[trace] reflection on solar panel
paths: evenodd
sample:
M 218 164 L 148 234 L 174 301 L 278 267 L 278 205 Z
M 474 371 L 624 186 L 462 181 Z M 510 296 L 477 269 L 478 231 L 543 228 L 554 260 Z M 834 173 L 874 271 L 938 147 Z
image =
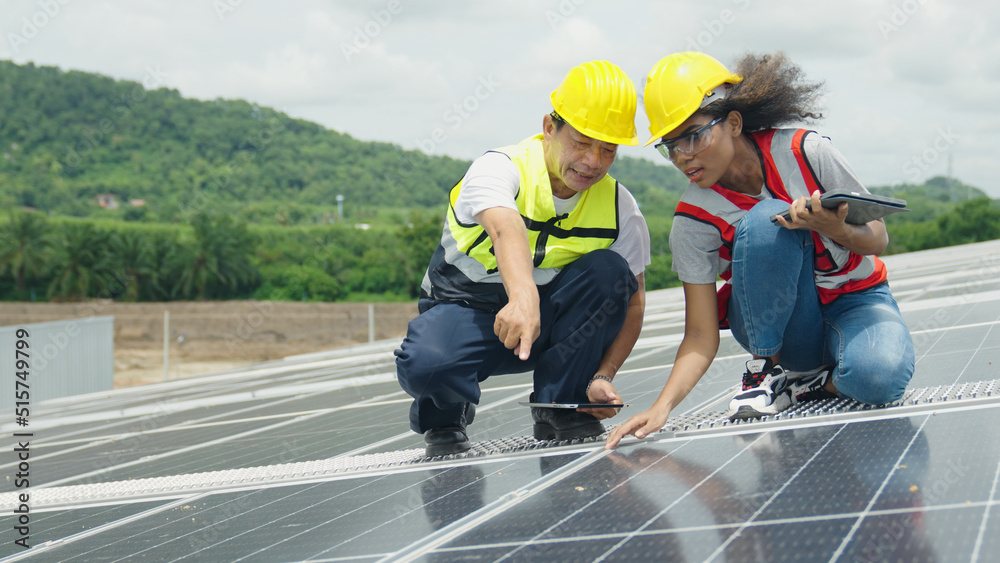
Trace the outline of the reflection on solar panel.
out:
M 816 401 L 766 420 L 731 424 L 722 416 L 748 356 L 725 333 L 718 360 L 660 433 L 642 440 L 627 438 L 615 452 L 603 451 L 603 440 L 550 443 L 531 440 L 529 409 L 518 405 L 530 392 L 529 374 L 488 379 L 471 433 L 474 449 L 456 457 L 423 459 L 421 438 L 407 430 L 408 399 L 395 382 L 391 342 L 306 356 L 202 378 L 50 401 L 32 409 L 30 489 L 14 489 L 18 460 L 11 451 L 0 459 L 7 483 L 0 496 L 4 560 L 75 561 L 171 560 L 218 561 L 554 561 L 618 560 L 749 561 L 1000 561 L 1000 241 L 889 257 L 890 282 L 917 345 L 917 369 L 907 396 L 897 404 L 875 409 L 844 400 Z M 661 389 L 682 335 L 683 301 L 678 289 L 650 293 L 643 335 L 615 382 L 636 413 L 650 405 Z M 17 546 L 19 493 L 29 493 L 30 550 Z M 9 412 L 0 428 L 8 437 L 19 430 Z

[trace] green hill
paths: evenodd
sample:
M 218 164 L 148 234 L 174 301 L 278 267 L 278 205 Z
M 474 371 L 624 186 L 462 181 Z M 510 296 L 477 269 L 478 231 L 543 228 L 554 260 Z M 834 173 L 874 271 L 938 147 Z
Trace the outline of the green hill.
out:
M 337 195 L 343 195 L 356 219 L 378 214 L 376 209 L 441 208 L 447 191 L 464 174 L 469 162 L 404 150 L 393 144 L 361 141 L 310 122 L 240 100 L 199 101 L 182 98 L 177 91 L 164 88 L 148 91 L 138 82 L 116 80 L 96 74 L 0 61 L 0 203 L 5 207 L 22 206 L 77 217 L 95 215 L 154 219 L 166 222 L 183 222 L 193 209 L 210 209 L 259 223 L 304 224 L 335 216 Z M 624 157 L 616 166 L 615 173 L 635 178 L 634 182 L 619 178 L 653 206 L 664 191 L 656 185 L 675 184 L 680 177 L 674 169 Z M 110 204 L 109 194 L 120 209 L 111 213 L 99 205 L 98 195 Z M 144 200 L 144 209 L 131 208 L 131 200 Z
M 174 89 L 144 90 L 141 84 L 113 79 L 94 74 L 0 61 L 0 181 L 0 202 L 5 206 L 26 206 L 73 216 L 87 216 L 97 210 L 98 194 L 113 194 L 120 205 L 139 198 L 161 221 L 175 221 L 191 207 L 211 206 L 215 211 L 253 213 L 255 209 L 290 208 L 292 215 L 305 209 L 336 210 L 336 195 L 370 205 L 401 207 L 439 205 L 443 186 L 457 181 L 468 163 L 445 157 L 433 157 L 385 143 L 365 142 L 242 100 L 195 101 L 182 98 Z
M 919 185 L 905 184 L 889 187 L 875 187 L 869 188 L 873 193 L 905 199 L 911 212 L 895 216 L 888 224 L 907 223 L 916 223 L 931 220 L 949 211 L 962 202 L 975 199 L 988 198 L 987 194 L 981 190 L 941 176 L 936 176 Z
M 448 191 L 467 169 L 468 161 L 427 155 L 386 143 L 366 142 L 243 100 L 189 101 L 170 89 L 146 90 L 141 84 L 88 73 L 0 62 L 0 205 L 7 212 L 0 214 L 0 300 L 109 298 L 133 301 L 184 299 L 366 300 L 415 298 L 426 264 L 439 238 Z M 1000 237 L 1000 205 L 975 188 L 936 177 L 924 184 L 871 188 L 876 192 L 906 199 L 912 213 L 889 216 L 890 254 Z M 645 270 L 648 290 L 677 285 L 668 240 L 674 207 L 688 182 L 668 163 L 621 157 L 610 172 L 633 192 L 648 221 L 653 263 Z M 346 197 L 345 221 L 337 221 L 337 195 Z

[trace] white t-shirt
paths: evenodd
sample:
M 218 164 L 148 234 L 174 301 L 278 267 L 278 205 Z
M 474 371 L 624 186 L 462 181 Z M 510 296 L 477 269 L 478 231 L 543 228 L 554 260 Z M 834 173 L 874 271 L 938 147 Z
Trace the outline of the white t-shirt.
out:
M 463 223 L 475 223 L 475 216 L 489 208 L 502 207 L 518 211 L 515 200 L 520 184 L 520 174 L 515 164 L 507 155 L 497 152 L 487 152 L 472 163 L 465 176 L 460 194 L 455 205 L 456 218 Z M 626 259 L 634 275 L 640 274 L 650 262 L 650 240 L 647 225 L 634 198 L 621 184 L 618 193 L 618 206 L 620 217 L 619 237 L 608 248 Z M 577 194 L 567 199 L 553 198 L 556 214 L 563 214 L 573 210 L 581 195 Z

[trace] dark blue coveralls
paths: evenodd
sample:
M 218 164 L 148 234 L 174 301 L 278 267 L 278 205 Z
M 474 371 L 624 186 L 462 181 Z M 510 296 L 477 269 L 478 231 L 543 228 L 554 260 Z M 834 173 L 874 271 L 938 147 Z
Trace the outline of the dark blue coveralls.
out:
M 534 400 L 538 402 L 586 402 L 586 388 L 599 366 L 604 354 L 623 326 L 630 299 L 639 286 L 625 259 L 613 251 L 603 249 L 590 252 L 563 268 L 549 284 L 539 287 L 541 326 L 540 336 L 533 344 L 529 360 L 522 361 L 498 339 L 493 330 L 496 312 L 460 304 L 422 299 L 418 305 L 420 315 L 409 323 L 407 336 L 396 351 L 397 378 L 403 389 L 414 398 L 410 411 L 410 426 L 417 434 L 459 421 L 467 402 L 478 404 L 480 397 L 480 382 L 493 375 L 521 373 L 534 369 Z

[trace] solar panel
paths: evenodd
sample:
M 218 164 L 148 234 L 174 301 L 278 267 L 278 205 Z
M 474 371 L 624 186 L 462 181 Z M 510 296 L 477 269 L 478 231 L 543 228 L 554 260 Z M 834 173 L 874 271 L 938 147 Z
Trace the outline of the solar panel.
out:
M 763 420 L 733 424 L 724 415 L 748 355 L 725 332 L 717 361 L 660 432 L 642 440 L 627 438 L 615 452 L 604 451 L 601 438 L 553 443 L 532 440 L 529 410 L 517 404 L 530 393 L 530 374 L 494 377 L 484 382 L 482 400 L 470 432 L 474 448 L 465 454 L 426 460 L 421 437 L 408 431 L 408 398 L 395 383 L 391 342 L 288 359 L 221 374 L 39 403 L 32 411 L 31 489 L 15 489 L 16 456 L 0 458 L 9 478 L 0 495 L 0 523 L 9 533 L 0 550 L 3 561 L 184 560 L 225 561 L 711 560 L 718 561 L 996 561 L 1000 552 L 1000 383 L 1000 240 L 888 257 L 891 284 L 914 339 L 918 366 L 905 398 L 891 406 L 871 408 L 841 398 L 812 402 Z M 643 334 L 614 383 L 631 405 L 621 416 L 647 409 L 661 390 L 683 332 L 683 297 L 678 289 L 649 292 Z M 29 492 L 30 550 L 16 544 L 21 492 Z M 7 422 L 0 429 L 10 435 L 20 429 Z

